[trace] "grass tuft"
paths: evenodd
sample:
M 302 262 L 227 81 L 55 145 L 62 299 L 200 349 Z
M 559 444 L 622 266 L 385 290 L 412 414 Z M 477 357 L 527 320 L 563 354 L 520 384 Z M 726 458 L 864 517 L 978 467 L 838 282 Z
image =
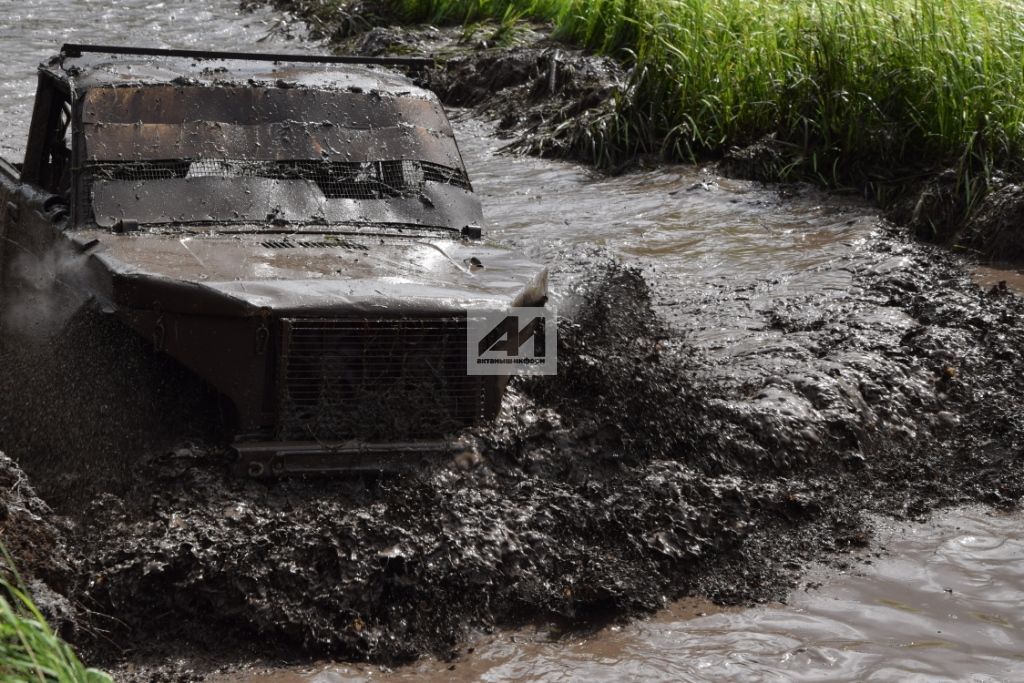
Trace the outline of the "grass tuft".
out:
M 0 578 L 0 683 L 112 683 L 108 674 L 84 666 L 70 647 L 55 634 L 15 574 L 15 582 Z M 13 566 L 6 551 L 1 551 L 9 566 Z

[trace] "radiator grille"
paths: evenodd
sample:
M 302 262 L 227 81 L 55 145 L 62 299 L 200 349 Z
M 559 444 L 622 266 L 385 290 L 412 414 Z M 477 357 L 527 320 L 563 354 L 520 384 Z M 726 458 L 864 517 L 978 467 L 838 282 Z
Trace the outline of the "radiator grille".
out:
M 480 421 L 484 408 L 484 386 L 481 377 L 466 375 L 465 317 L 442 318 L 290 319 L 283 320 L 279 433 L 280 439 L 327 440 L 347 439 L 390 440 L 437 438 Z

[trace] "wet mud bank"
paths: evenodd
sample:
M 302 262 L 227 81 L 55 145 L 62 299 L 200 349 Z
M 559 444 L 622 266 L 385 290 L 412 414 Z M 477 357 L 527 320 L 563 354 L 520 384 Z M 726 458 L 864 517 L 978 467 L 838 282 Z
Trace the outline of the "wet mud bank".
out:
M 74 593 L 75 574 L 69 562 L 62 532 L 51 508 L 37 495 L 28 477 L 15 461 L 0 452 L 0 535 L 7 553 L 0 560 L 0 571 L 7 580 L 24 586 L 55 631 L 68 638 L 77 635 L 77 617 L 75 608 L 69 603 L 67 596 Z M 14 566 L 7 560 L 14 559 Z
M 750 608 L 722 608 L 699 599 L 682 599 L 649 618 L 588 632 L 563 633 L 557 624 L 532 625 L 479 638 L 473 641 L 474 652 L 452 664 L 426 659 L 392 671 L 349 663 L 278 668 L 269 672 L 239 672 L 210 678 L 211 683 L 305 683 L 324 680 L 445 681 L 507 680 L 562 681 L 569 679 L 671 681 L 798 679 L 824 681 L 924 678 L 931 680 L 1019 679 L 1022 672 L 1017 635 L 1022 621 L 1011 594 L 1019 594 L 1023 569 L 1014 560 L 1022 551 L 1021 513 L 1000 513 L 984 506 L 956 507 L 934 514 L 927 523 L 897 522 L 880 515 L 874 518 L 876 529 L 871 547 L 853 554 L 850 567 L 812 567 L 805 576 L 806 590 L 794 591 L 785 605 L 768 604 Z

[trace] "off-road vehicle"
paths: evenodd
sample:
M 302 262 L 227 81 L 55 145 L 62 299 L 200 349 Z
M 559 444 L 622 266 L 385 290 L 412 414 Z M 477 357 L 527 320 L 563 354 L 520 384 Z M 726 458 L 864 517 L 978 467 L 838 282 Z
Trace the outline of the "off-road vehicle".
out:
M 16 298 L 23 286 L 10 263 L 27 258 L 48 262 L 61 286 L 76 288 L 97 308 L 116 317 L 211 385 L 232 406 L 234 443 L 242 469 L 256 475 L 298 470 L 375 467 L 384 459 L 447 449 L 452 435 L 497 414 L 508 377 L 472 376 L 466 372 L 466 313 L 544 303 L 548 272 L 519 254 L 481 242 L 482 214 L 445 112 L 434 94 L 387 67 L 416 60 L 266 55 L 67 45 L 41 69 L 23 164 L 0 161 L 0 299 Z

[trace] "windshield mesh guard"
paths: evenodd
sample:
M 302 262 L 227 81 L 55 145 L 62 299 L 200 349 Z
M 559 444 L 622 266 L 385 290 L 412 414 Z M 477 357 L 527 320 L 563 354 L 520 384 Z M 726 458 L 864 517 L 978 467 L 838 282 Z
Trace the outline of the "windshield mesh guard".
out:
M 440 183 L 472 191 L 472 186 L 464 170 L 420 160 L 397 160 L 365 162 L 311 161 L 306 160 L 262 161 L 227 159 L 185 159 L 170 160 L 111 162 L 92 162 L 85 167 L 85 186 L 79 201 L 80 215 L 87 220 L 92 219 L 91 195 L 93 182 L 99 180 L 141 181 L 177 178 L 219 177 L 224 178 L 263 178 L 285 180 L 306 180 L 314 182 L 328 199 L 381 199 L 416 196 L 427 182 Z

